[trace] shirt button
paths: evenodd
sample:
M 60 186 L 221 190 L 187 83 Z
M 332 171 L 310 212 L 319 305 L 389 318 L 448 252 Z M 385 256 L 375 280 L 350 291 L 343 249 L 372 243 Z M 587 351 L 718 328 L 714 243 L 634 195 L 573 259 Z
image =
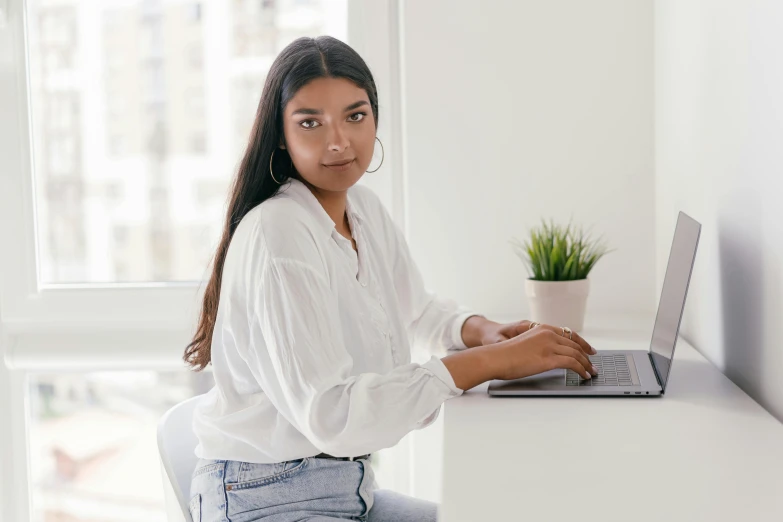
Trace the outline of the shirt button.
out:
M 364 287 L 368 286 L 367 285 L 367 283 L 363 281 L 362 283 L 361 281 L 361 286 Z

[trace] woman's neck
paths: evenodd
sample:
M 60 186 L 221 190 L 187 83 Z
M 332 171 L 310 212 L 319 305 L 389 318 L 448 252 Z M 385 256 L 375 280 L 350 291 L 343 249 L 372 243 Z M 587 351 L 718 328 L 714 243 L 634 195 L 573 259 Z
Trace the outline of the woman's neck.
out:
M 337 231 L 341 234 L 347 237 L 351 237 L 350 229 L 346 212 L 347 200 L 347 191 L 334 192 L 322 190 L 304 181 L 304 183 L 319 202 L 335 224 Z

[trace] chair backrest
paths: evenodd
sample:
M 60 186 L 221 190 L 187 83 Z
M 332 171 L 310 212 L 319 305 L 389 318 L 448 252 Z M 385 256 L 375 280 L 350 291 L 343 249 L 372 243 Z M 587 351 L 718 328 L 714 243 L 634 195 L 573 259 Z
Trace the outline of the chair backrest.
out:
M 195 408 L 203 396 L 199 395 L 179 403 L 166 412 L 159 420 L 157 438 L 159 451 L 164 469 L 186 520 L 190 520 L 189 509 L 189 493 L 192 474 L 198 460 L 194 453 L 198 440 L 192 429 L 192 416 Z

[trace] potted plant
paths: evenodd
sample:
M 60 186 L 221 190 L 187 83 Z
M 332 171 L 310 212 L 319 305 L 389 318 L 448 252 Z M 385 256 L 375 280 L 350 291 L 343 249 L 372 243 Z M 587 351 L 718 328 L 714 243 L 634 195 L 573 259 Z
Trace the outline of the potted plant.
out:
M 511 242 L 516 253 L 528 267 L 530 276 L 526 281 L 526 293 L 530 304 L 532 321 L 559 326 L 567 326 L 577 333 L 583 329 L 587 298 L 589 293 L 589 280 L 587 276 L 598 260 L 609 252 L 599 241 L 585 236 L 581 228 L 577 231 L 572 229 L 571 223 L 564 227 L 553 222 L 547 224 L 542 218 L 542 226 L 531 229 L 529 241 L 522 242 L 514 237 Z

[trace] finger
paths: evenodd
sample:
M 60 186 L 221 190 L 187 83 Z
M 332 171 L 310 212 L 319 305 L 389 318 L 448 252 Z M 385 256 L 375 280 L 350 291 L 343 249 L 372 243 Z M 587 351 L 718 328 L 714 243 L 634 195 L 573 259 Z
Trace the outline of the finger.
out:
M 585 353 L 593 355 L 597 354 L 597 350 L 596 350 L 583 338 L 578 334 L 576 332 L 572 332 L 572 340 L 578 343 L 582 348 Z
M 574 332 L 573 331 L 570 339 L 561 327 L 559 327 L 547 324 L 543 324 L 539 327 L 542 327 L 553 332 L 571 342 L 575 343 L 576 347 L 586 354 L 591 355 L 597 353 L 583 338 Z M 569 346 L 573 346 L 570 343 Z
M 586 371 L 593 375 L 597 375 L 598 371 L 580 349 L 572 348 L 560 345 L 555 348 L 555 353 L 565 356 L 571 357 L 577 361 L 582 367 Z
M 580 363 L 575 359 L 571 357 L 557 354 L 555 354 L 554 357 L 556 368 L 570 369 L 580 375 L 586 379 L 590 379 L 591 375 L 588 371 L 584 369 Z
M 580 345 L 574 341 L 567 338 L 567 336 L 563 336 L 560 328 L 549 325 L 542 325 L 537 328 L 544 328 L 549 334 L 557 337 L 556 343 L 567 346 L 581 351 L 582 349 Z
M 520 335 L 530 330 L 531 321 L 523 320 L 513 324 L 513 328 L 516 335 Z

